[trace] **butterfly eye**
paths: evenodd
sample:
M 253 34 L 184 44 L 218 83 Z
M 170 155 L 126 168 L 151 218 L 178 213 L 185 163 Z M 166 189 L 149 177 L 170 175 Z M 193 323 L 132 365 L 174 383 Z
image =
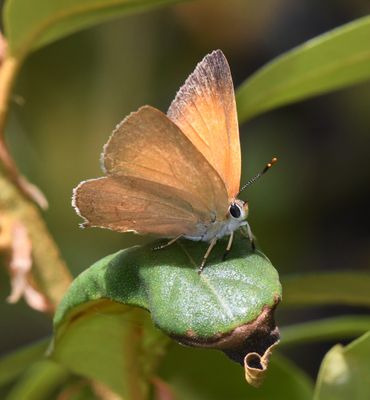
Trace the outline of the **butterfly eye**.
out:
M 239 206 L 236 204 L 232 204 L 229 209 L 229 212 L 232 217 L 236 219 L 240 218 L 241 214 L 241 210 Z

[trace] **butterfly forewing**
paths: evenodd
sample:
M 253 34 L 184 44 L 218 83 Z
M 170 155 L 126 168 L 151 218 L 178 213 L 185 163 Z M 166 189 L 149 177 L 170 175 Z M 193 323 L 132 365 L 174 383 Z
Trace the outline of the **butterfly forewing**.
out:
M 233 198 L 239 191 L 241 168 L 241 157 L 236 107 L 233 84 L 229 66 L 225 57 L 220 50 L 216 50 L 204 58 L 197 66 L 195 70 L 189 77 L 179 91 L 175 99 L 172 103 L 167 114 L 190 140 L 219 174 L 226 186 L 229 199 Z
M 164 113 L 150 106 L 144 106 L 128 117 L 118 126 L 105 146 L 102 158 L 102 164 L 107 174 L 114 175 L 122 175 L 144 179 L 174 188 L 181 191 L 183 198 L 191 203 L 194 209 L 204 212 L 208 210 L 224 216 L 227 210 L 227 196 L 224 184 L 213 168 L 181 131 Z
M 228 203 L 226 187 L 219 175 L 192 143 L 182 132 L 165 114 L 149 106 L 145 106 L 129 116 L 116 128 L 104 149 L 102 163 L 108 177 L 84 182 L 77 187 L 74 194 L 74 203 L 81 216 L 85 217 L 87 225 L 104 227 L 120 231 L 134 230 L 140 233 L 150 233 L 162 236 L 170 237 L 182 234 L 193 236 L 201 235 L 208 224 L 215 219 L 224 219 L 227 211 Z

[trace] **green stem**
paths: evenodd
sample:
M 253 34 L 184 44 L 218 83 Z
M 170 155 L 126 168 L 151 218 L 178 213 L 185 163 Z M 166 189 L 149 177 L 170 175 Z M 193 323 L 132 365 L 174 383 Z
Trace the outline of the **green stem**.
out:
M 370 330 L 370 316 L 341 316 L 339 317 L 335 317 L 307 322 L 292 325 L 281 328 L 281 346 L 290 346 L 310 342 L 326 340 L 335 340 L 351 338 L 358 336 Z

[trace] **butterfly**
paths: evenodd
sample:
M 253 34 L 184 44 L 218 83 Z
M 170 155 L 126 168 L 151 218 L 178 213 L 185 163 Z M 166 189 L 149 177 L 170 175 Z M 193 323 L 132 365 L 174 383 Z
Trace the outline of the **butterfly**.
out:
M 180 238 L 208 242 L 209 246 L 199 268 L 199 272 L 203 270 L 207 259 L 218 239 L 229 236 L 225 255 L 230 251 L 235 231 L 241 228 L 254 246 L 253 234 L 247 220 L 248 212 L 248 202 L 238 199 L 238 194 L 268 170 L 277 159 L 272 159 L 259 174 L 253 177 L 240 191 L 241 157 L 237 115 L 233 84 L 229 65 L 221 50 L 216 50 L 204 57 L 180 89 L 166 114 L 150 106 L 144 106 L 127 116 L 115 129 L 104 147 L 101 159 L 102 168 L 106 176 L 81 182 L 74 190 L 72 203 L 79 215 L 85 220 L 82 226 L 107 228 L 119 232 L 132 231 L 141 234 L 150 234 L 172 240 L 156 249 L 167 247 Z

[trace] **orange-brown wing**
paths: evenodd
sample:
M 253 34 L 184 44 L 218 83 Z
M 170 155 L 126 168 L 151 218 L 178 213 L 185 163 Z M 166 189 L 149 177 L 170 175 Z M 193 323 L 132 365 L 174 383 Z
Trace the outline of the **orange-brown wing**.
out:
M 224 219 L 227 212 L 228 202 L 226 188 L 220 176 L 186 136 L 182 132 L 164 113 L 150 106 L 145 106 L 127 117 L 115 130 L 105 146 L 102 156 L 102 165 L 106 173 L 113 176 L 124 176 L 148 181 L 160 184 L 177 191 L 183 200 L 192 205 L 193 213 L 202 215 L 207 214 L 209 219 Z
M 216 170 L 226 185 L 229 199 L 233 198 L 238 193 L 240 185 L 241 164 L 240 145 L 236 108 L 233 84 L 229 66 L 225 57 L 219 49 L 206 56 L 199 64 L 194 71 L 188 78 L 177 94 L 169 109 L 167 114 L 183 132 Z
M 132 178 L 121 176 L 111 176 L 85 181 L 75 188 L 73 198 L 73 204 L 80 216 L 86 220 L 82 226 L 89 226 L 102 227 L 122 232 L 133 231 L 140 233 L 147 233 L 165 237 L 173 237 L 184 234 L 194 236 L 203 235 L 205 227 L 201 221 L 203 216 L 194 212 L 190 203 L 181 198 L 181 193 L 175 189 L 156 183 L 137 178 Z

